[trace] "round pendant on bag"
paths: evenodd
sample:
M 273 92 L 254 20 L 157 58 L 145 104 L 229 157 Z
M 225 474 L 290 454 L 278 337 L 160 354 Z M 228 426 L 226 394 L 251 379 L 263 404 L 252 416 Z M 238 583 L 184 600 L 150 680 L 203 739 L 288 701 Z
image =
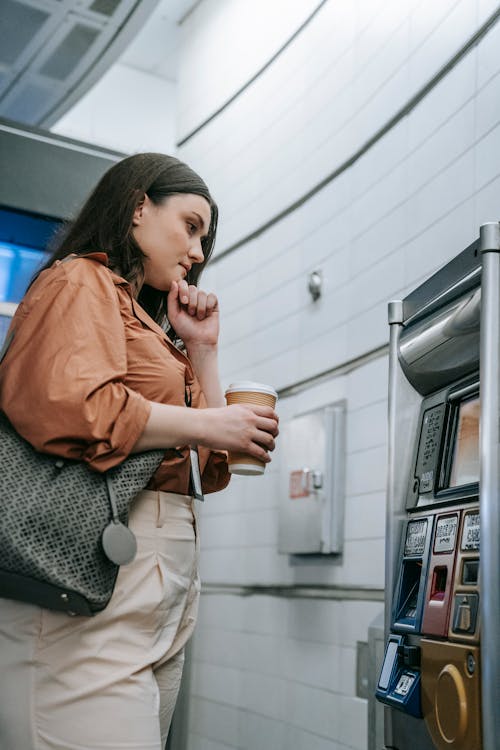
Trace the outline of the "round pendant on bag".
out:
M 105 553 L 109 560 L 118 565 L 124 565 L 130 563 L 135 557 L 137 549 L 137 543 L 134 535 L 127 526 L 119 522 L 111 521 L 104 530 L 102 536 L 102 545 Z

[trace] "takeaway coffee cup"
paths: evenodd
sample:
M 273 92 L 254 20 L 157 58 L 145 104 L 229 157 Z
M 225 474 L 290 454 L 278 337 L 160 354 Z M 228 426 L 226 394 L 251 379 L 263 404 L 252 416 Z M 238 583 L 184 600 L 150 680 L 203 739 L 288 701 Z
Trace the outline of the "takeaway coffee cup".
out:
M 226 399 L 228 405 L 237 404 L 249 404 L 270 406 L 274 408 L 277 398 L 277 393 L 271 386 L 251 381 L 240 381 L 231 384 L 227 389 L 225 393 Z M 229 471 L 230 473 L 250 476 L 263 474 L 265 469 L 265 463 L 253 457 L 243 453 L 235 452 L 230 451 L 228 459 Z

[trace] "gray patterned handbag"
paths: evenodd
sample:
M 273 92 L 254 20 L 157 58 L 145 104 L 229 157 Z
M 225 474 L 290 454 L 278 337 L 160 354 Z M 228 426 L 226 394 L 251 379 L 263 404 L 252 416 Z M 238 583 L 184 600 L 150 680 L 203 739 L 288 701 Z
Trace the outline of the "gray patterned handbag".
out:
M 136 552 L 136 539 L 127 526 L 129 503 L 147 484 L 164 457 L 164 451 L 156 450 L 131 455 L 118 466 L 103 473 L 92 471 L 84 462 L 68 460 L 38 452 L 17 433 L 4 414 L 0 413 L 0 597 L 33 603 L 49 609 L 64 611 L 71 615 L 92 616 L 105 608 L 111 597 L 120 565 L 132 562 Z M 11 329 L 0 353 L 1 363 L 13 339 L 15 331 Z M 72 260 L 76 256 L 69 256 L 61 262 Z
M 136 539 L 127 526 L 129 503 L 147 484 L 164 457 L 164 451 L 156 450 L 131 455 L 119 465 L 103 473 L 94 472 L 83 462 L 64 459 L 38 452 L 17 433 L 4 414 L 0 412 L 0 597 L 33 603 L 49 609 L 64 611 L 71 615 L 92 616 L 105 608 L 111 597 L 120 565 L 132 562 L 136 552 Z M 10 331 L 0 353 L 0 363 L 5 356 L 14 336 L 14 331 Z
M 131 455 L 120 465 L 102 474 L 93 471 L 83 462 L 62 459 L 37 452 L 14 429 L 4 415 L 0 415 L 0 597 L 35 603 L 43 607 L 73 614 L 91 616 L 104 609 L 111 597 L 120 565 L 131 561 L 135 555 L 136 547 L 135 537 L 127 527 L 129 502 L 144 488 L 162 460 L 165 451 L 156 450 Z

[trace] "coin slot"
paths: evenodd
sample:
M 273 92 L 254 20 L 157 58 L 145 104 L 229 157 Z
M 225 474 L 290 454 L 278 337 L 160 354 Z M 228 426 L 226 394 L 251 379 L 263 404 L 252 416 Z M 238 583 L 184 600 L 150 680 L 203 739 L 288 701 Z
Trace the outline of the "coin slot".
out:
M 443 601 L 445 596 L 448 571 L 446 566 L 441 566 L 434 568 L 433 575 L 431 593 L 430 599 L 436 601 Z
M 400 596 L 400 604 L 398 608 L 397 615 L 397 620 L 405 619 L 414 620 L 416 617 L 422 567 L 421 561 L 404 561 L 403 566 L 403 575 Z

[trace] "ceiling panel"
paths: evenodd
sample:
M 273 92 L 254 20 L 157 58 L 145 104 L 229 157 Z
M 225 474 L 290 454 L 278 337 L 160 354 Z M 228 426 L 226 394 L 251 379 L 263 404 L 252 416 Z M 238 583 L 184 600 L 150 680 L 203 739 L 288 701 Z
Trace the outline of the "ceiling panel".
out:
M 93 28 L 86 24 L 76 22 L 51 53 L 40 68 L 40 72 L 42 75 L 62 81 L 66 80 L 69 75 L 73 73 L 84 56 L 91 51 L 92 46 L 98 39 L 100 32 L 98 28 Z
M 112 64 L 123 49 L 124 44 L 136 33 L 156 7 L 158 0 L 1 0 L 0 24 L 0 116 L 16 119 L 26 124 L 41 125 L 53 111 L 64 111 L 66 101 L 72 96 L 82 96 L 94 80 L 97 67 Z M 101 76 L 105 68 L 99 71 Z
M 31 125 L 49 127 L 83 96 L 118 59 L 126 65 L 171 82 L 176 79 L 177 27 L 187 13 L 199 4 L 200 0 L 0 0 L 0 115 Z
M 11 67 L 34 40 L 43 27 L 50 18 L 50 10 L 38 9 L 29 5 L 25 5 L 14 0 L 2 0 L 1 15 L 2 13 L 1 30 L 2 43 L 0 47 L 0 63 Z

